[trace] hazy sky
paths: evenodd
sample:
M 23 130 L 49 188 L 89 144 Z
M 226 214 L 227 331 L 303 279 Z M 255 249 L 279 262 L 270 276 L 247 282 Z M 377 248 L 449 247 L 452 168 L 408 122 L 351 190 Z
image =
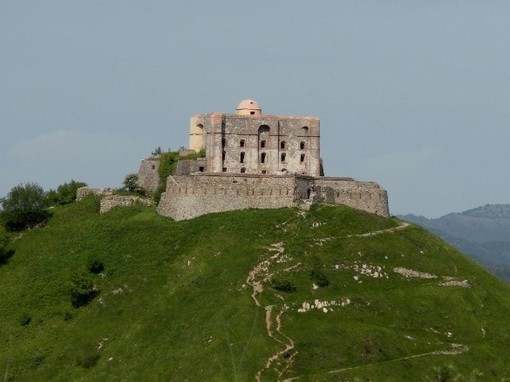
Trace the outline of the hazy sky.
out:
M 120 187 L 126 174 L 138 171 L 139 162 L 157 146 L 175 149 L 187 145 L 188 119 L 194 113 L 222 112 L 233 113 L 239 100 L 254 97 L 266 114 L 313 115 L 321 118 L 321 151 L 327 174 L 376 181 L 388 190 L 392 214 L 414 213 L 432 217 L 489 203 L 510 203 L 510 1 L 414 1 L 410 0 L 338 1 L 239 1 L 123 1 L 34 1 L 0 0 L 0 196 L 5 196 L 12 187 L 23 182 L 38 182 L 47 190 L 75 178 L 95 187 Z

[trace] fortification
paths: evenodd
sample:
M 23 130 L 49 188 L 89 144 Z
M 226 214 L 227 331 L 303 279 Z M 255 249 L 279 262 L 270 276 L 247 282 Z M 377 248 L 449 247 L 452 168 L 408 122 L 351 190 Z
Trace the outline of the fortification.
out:
M 303 117 L 272 115 L 263 115 L 259 104 L 253 100 L 243 100 L 236 109 L 236 114 L 226 114 L 216 113 L 196 115 L 190 118 L 189 149 L 197 152 L 205 149 L 206 159 L 184 162 L 178 166 L 176 175 L 167 180 L 166 191 L 162 194 L 158 209 L 159 213 L 177 220 L 189 219 L 209 213 L 249 208 L 307 207 L 320 200 L 332 203 L 342 204 L 384 216 L 389 216 L 387 192 L 374 182 L 360 182 L 351 178 L 325 177 L 320 156 L 320 120 L 316 117 Z

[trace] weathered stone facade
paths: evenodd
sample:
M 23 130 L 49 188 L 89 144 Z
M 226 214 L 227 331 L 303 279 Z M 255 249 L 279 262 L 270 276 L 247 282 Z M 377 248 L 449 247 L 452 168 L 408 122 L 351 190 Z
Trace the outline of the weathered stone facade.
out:
M 235 174 L 196 174 L 184 176 L 175 176 L 168 179 L 167 187 L 158 206 L 158 212 L 163 215 L 171 217 L 176 220 L 190 219 L 208 213 L 254 208 L 266 209 L 271 208 L 296 207 L 303 203 L 321 200 L 331 203 L 343 204 L 356 208 L 388 217 L 388 207 L 386 191 L 380 188 L 376 183 L 356 181 L 350 178 L 332 178 L 314 177 L 299 175 L 273 175 Z
M 320 120 L 316 117 L 299 117 L 264 115 L 256 100 L 244 100 L 238 105 L 236 114 L 222 114 L 218 113 L 195 115 L 190 119 L 190 149 L 196 151 L 205 149 L 206 156 L 205 160 L 182 161 L 177 168 L 176 175 L 169 178 L 158 207 L 159 213 L 177 220 L 189 219 L 209 213 L 251 208 L 274 208 L 303 206 L 308 207 L 318 200 L 345 205 L 384 216 L 389 216 L 387 192 L 374 182 L 361 182 L 350 178 L 324 177 L 320 155 Z
M 159 185 L 159 156 L 155 155 L 149 157 L 142 160 L 138 173 L 138 182 L 140 187 L 149 192 L 152 192 L 156 191 Z
M 218 113 L 195 115 L 190 120 L 190 149 L 197 151 L 205 149 L 207 162 L 206 171 L 216 173 L 239 173 L 272 175 L 284 173 L 317 176 L 321 176 L 320 147 L 320 122 L 318 117 L 301 117 L 270 115 L 262 115 L 261 110 L 257 103 L 251 100 L 244 100 L 237 108 L 238 114 L 222 114 Z
M 81 187 L 77 189 L 77 192 L 76 197 L 77 201 L 83 200 L 86 196 L 91 195 L 104 196 L 108 196 L 113 194 L 113 190 L 109 188 L 101 189 L 87 187 L 85 186 L 86 187 Z
M 102 198 L 100 204 L 100 213 L 104 213 L 110 210 L 116 206 L 131 206 L 137 204 L 141 204 L 149 207 L 153 203 L 151 199 L 143 198 L 136 196 L 113 195 L 109 195 Z

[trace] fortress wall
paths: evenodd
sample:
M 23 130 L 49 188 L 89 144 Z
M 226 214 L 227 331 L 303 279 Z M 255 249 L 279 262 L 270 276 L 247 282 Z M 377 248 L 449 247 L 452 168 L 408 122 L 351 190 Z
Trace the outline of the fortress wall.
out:
M 201 174 L 202 175 L 176 176 L 168 179 L 166 192 L 162 194 L 161 200 L 158 206 L 158 213 L 179 220 L 190 219 L 204 214 L 251 208 L 272 208 L 293 207 L 295 203 L 296 188 L 300 194 L 306 194 L 305 182 L 301 182 L 299 187 L 296 187 L 296 181 L 294 176 L 281 176 L 237 175 Z
M 159 185 L 159 175 L 158 171 L 159 167 L 159 156 L 151 156 L 141 161 L 138 173 L 138 180 L 139 184 L 143 189 L 147 191 L 152 192 L 156 191 Z
M 382 189 L 377 183 L 356 181 L 348 178 L 322 177 L 314 179 L 315 185 L 330 191 L 326 193 L 334 199 L 328 201 L 338 204 L 342 204 L 386 217 L 389 217 L 388 197 L 386 190 Z

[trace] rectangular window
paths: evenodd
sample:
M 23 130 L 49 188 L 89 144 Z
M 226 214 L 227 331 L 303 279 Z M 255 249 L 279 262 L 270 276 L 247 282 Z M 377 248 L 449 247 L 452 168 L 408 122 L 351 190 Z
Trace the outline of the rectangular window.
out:
M 245 152 L 241 152 L 240 155 L 240 163 L 244 163 L 245 159 Z
M 266 153 L 261 153 L 260 163 L 261 161 L 261 163 L 265 163 L 266 159 Z
M 301 154 L 300 158 L 300 162 L 304 162 L 305 160 L 305 154 Z

